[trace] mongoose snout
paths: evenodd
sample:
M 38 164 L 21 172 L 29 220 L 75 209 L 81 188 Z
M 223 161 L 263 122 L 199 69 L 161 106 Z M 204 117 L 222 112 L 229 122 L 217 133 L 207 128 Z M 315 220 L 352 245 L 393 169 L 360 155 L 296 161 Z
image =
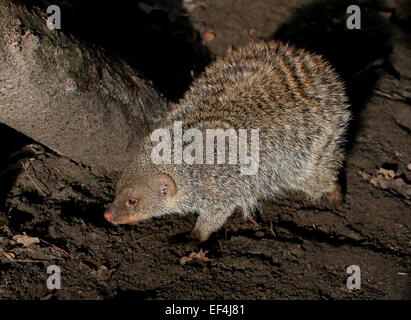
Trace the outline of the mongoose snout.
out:
M 196 79 L 180 101 L 172 106 L 161 127 L 171 131 L 176 122 L 187 131 L 191 130 L 202 139 L 209 129 L 235 132 L 228 140 L 239 141 L 241 130 L 258 130 L 257 142 L 258 166 L 252 174 L 242 175 L 240 163 L 213 163 L 186 161 L 175 161 L 171 163 L 160 163 L 153 161 L 152 152 L 156 145 L 151 133 L 142 141 L 142 149 L 124 172 L 117 186 L 115 199 L 105 214 L 106 219 L 114 224 L 133 223 L 154 217 L 174 213 L 184 214 L 194 212 L 199 215 L 191 236 L 201 241 L 207 240 L 211 234 L 220 228 L 231 214 L 240 207 L 246 217 L 257 207 L 260 200 L 271 199 L 291 193 L 303 194 L 309 200 L 314 202 L 322 198 L 338 202 L 342 197 L 337 178 L 343 163 L 345 134 L 350 117 L 349 105 L 342 82 L 336 72 L 321 56 L 277 42 L 252 44 L 234 51 L 229 56 L 218 59 L 206 68 L 205 72 Z M 185 153 L 192 160 L 193 149 L 196 156 L 198 150 L 194 148 Z M 191 139 L 183 139 L 186 146 Z M 176 159 L 176 154 L 174 150 L 171 158 Z

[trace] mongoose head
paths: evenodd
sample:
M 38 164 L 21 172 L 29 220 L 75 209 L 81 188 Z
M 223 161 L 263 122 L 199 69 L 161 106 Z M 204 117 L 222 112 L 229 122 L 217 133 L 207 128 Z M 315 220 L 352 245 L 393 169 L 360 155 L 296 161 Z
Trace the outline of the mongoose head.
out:
M 104 215 L 106 220 L 114 224 L 130 224 L 149 219 L 156 216 L 160 216 L 169 213 L 172 209 L 175 199 L 177 191 L 176 185 L 172 177 L 166 174 L 159 173 L 154 175 L 144 176 L 138 178 L 134 175 L 123 178 L 118 185 L 116 195 L 114 200 Z

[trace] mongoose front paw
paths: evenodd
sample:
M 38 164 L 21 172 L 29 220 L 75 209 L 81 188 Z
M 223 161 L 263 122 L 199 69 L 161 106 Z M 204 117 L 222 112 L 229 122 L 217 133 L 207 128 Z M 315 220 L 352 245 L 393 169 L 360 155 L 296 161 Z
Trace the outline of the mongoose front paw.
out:
M 179 247 L 182 248 L 187 251 L 191 251 L 199 247 L 199 246 L 202 242 L 196 238 L 190 233 L 189 234 L 185 233 L 181 233 L 174 236 L 170 239 L 170 241 Z
M 194 249 L 192 248 L 197 248 L 206 241 L 208 240 L 208 236 L 197 229 L 195 229 L 189 234 L 188 234 L 186 238 L 187 242 L 186 243 L 186 247 L 189 248 Z
M 192 240 L 197 241 L 200 243 L 204 242 L 209 239 L 209 238 L 211 234 L 210 232 L 205 232 L 202 230 L 195 228 L 187 237 Z

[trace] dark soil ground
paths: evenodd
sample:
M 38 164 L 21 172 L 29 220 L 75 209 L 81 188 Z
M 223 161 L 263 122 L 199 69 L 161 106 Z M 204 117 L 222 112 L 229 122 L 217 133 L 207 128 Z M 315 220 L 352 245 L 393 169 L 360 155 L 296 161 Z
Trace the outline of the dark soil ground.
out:
M 104 209 L 113 198 L 116 176 L 102 176 L 90 169 L 58 155 L 8 127 L 0 126 L 1 147 L 0 164 L 0 299 L 100 299 L 132 297 L 146 299 L 410 299 L 411 213 L 411 172 L 406 168 L 411 162 L 411 64 L 410 7 L 407 1 L 362 1 L 362 30 L 348 30 L 345 25 L 347 1 L 261 0 L 205 0 L 163 1 L 118 1 L 110 5 L 100 1 L 88 1 L 86 5 L 76 1 L 62 1 L 63 28 L 86 41 L 94 42 L 121 56 L 145 74 L 170 99 L 178 99 L 192 80 L 210 61 L 243 44 L 264 39 L 281 39 L 323 55 L 333 63 L 346 82 L 354 115 L 347 146 L 347 160 L 341 178 L 346 194 L 345 204 L 334 210 L 290 199 L 263 204 L 261 210 L 254 215 L 258 225 L 242 219 L 241 213 L 235 214 L 205 246 L 210 261 L 195 259 L 182 265 L 179 259 L 189 254 L 182 236 L 194 226 L 195 217 L 168 216 L 133 226 L 115 227 L 103 220 Z M 46 267 L 54 264 L 62 269 L 62 289 L 50 291 L 46 286 Z M 361 269 L 361 290 L 348 290 L 346 268 L 357 264 Z M 11 241 L 13 236 L 25 234 L 42 240 L 25 248 Z M 34 1 L 43 6 L 48 1 Z M 374 176 L 371 182 L 366 173 Z

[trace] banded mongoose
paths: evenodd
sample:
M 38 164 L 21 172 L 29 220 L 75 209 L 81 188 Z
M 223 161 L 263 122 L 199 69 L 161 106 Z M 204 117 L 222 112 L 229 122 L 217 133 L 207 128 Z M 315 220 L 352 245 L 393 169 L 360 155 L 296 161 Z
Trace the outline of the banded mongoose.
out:
M 114 224 L 134 223 L 167 214 L 197 212 L 199 216 L 190 237 L 201 242 L 207 240 L 211 234 L 219 229 L 236 208 L 242 208 L 245 218 L 256 208 L 259 200 L 274 199 L 281 194 L 295 192 L 306 195 L 309 200 L 327 199 L 331 201 L 341 201 L 342 196 L 337 177 L 344 158 L 344 137 L 350 117 L 349 106 L 343 84 L 336 72 L 322 57 L 280 42 L 273 41 L 247 45 L 232 52 L 229 56 L 217 59 L 196 79 L 180 101 L 174 104 L 162 127 L 172 129 L 175 123 L 181 122 L 183 129 L 196 128 L 205 134 L 206 129 L 258 129 L 259 165 L 257 174 L 241 174 L 241 163 L 203 164 L 172 163 L 157 164 L 152 161 L 152 150 L 155 145 L 150 134 L 143 140 L 143 149 L 124 172 L 117 186 L 115 199 L 104 215 L 107 220 Z

